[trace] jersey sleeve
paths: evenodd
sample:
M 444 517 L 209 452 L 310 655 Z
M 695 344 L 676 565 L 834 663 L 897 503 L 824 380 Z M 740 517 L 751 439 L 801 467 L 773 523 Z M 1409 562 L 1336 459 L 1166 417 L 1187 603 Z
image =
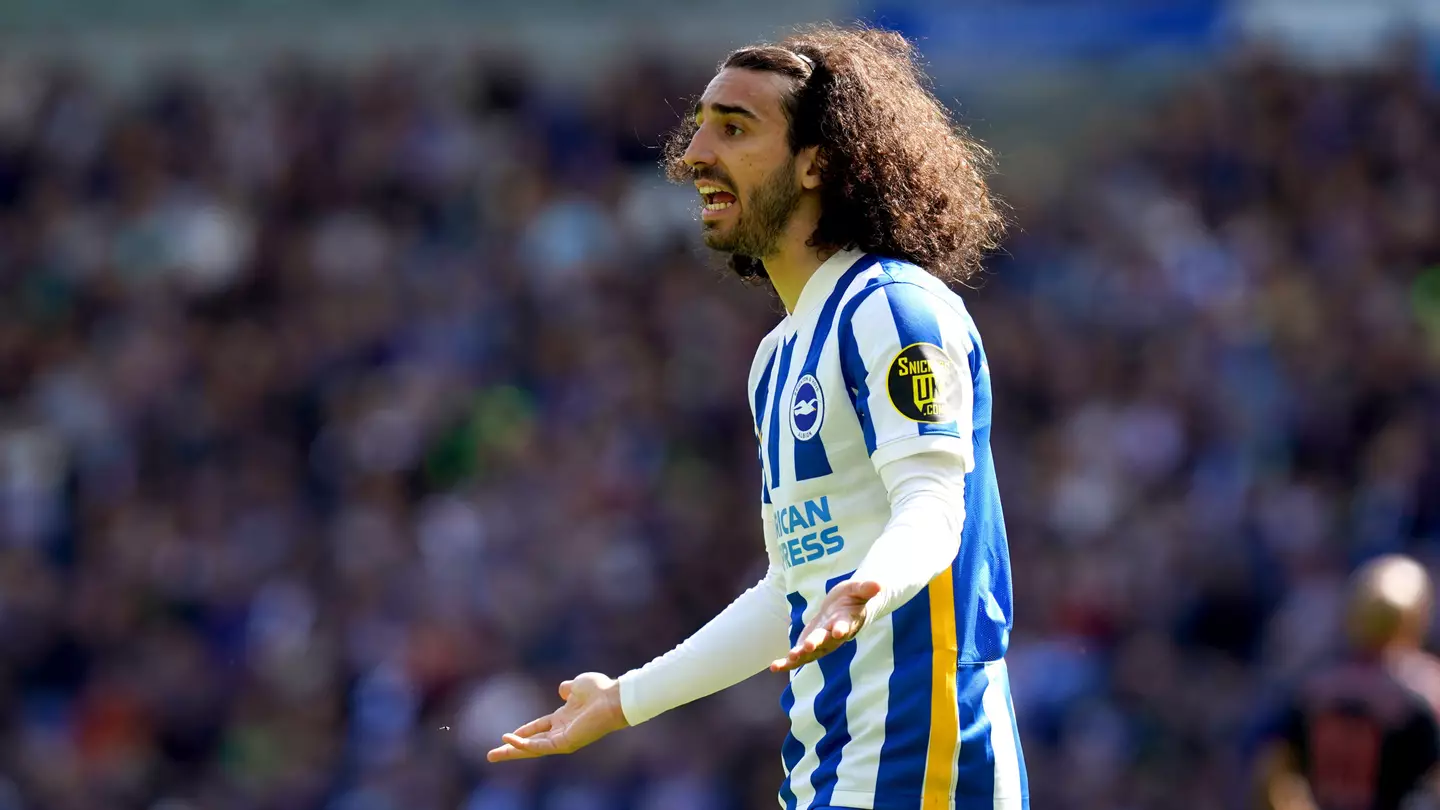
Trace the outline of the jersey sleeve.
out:
M 939 296 L 914 283 L 894 282 L 872 288 L 858 295 L 842 316 L 838 337 L 842 372 L 873 463 L 877 469 L 894 460 L 924 452 L 945 452 L 961 456 L 966 473 L 975 467 L 971 432 L 974 403 L 974 385 L 971 364 L 972 341 L 966 319 Z
M 891 517 L 855 572 L 854 580 L 879 582 L 882 590 L 866 604 L 866 623 L 871 624 L 910 601 L 935 577 L 952 565 L 959 551 L 964 520 L 964 494 L 965 474 L 962 460 L 955 455 L 943 453 L 926 453 L 889 462 L 879 471 L 891 505 Z
M 674 649 L 636 670 L 629 671 L 618 679 L 622 711 L 629 725 L 637 725 L 670 710 L 722 690 L 765 670 L 770 662 L 785 656 L 789 649 L 789 604 L 783 584 L 783 572 L 772 528 L 766 528 L 768 565 L 765 576 L 731 603 L 722 612 Z M 769 527 L 766 511 L 762 509 L 762 523 Z

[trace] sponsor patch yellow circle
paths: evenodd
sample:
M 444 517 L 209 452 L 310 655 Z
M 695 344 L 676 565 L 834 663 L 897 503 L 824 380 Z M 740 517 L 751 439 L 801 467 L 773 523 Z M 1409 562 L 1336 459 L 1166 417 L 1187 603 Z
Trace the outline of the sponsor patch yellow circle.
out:
M 887 387 L 890 400 L 896 411 L 912 421 L 927 423 L 940 423 L 954 421 L 954 404 L 951 400 L 959 389 L 959 372 L 954 363 L 939 346 L 923 342 L 909 345 L 902 349 L 891 362 L 887 375 Z

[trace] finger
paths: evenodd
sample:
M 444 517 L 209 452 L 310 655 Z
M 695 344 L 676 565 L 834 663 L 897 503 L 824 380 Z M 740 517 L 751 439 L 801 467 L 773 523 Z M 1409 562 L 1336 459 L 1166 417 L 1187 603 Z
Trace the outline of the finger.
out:
M 819 657 L 824 653 L 811 652 L 798 655 L 792 653 L 788 658 L 779 659 L 771 664 L 771 672 L 782 672 L 795 670 Z
M 837 640 L 846 638 L 850 635 L 853 625 L 851 621 L 847 619 L 839 619 L 831 625 L 830 637 Z
M 802 634 L 801 639 L 789 652 L 786 658 L 772 662 L 771 671 L 778 671 L 795 668 L 811 658 L 807 658 L 824 644 L 829 635 L 829 631 L 822 627 L 808 628 Z
M 798 648 L 802 654 L 812 652 L 820 648 L 829 638 L 830 632 L 826 629 L 822 627 L 817 627 L 805 636 L 802 644 Z
M 566 680 L 559 685 L 559 695 L 562 700 L 568 701 L 572 693 L 573 684 L 573 680 Z
M 792 646 L 792 652 L 802 650 L 804 643 L 819 627 L 819 616 L 806 625 L 796 637 L 796 641 Z
M 522 738 L 512 734 L 503 735 L 502 740 L 509 745 L 534 756 L 543 756 L 560 752 L 558 746 L 547 731 L 528 738 Z
M 840 647 L 844 642 L 827 641 L 827 643 L 819 645 L 816 649 L 797 654 L 794 650 L 787 658 L 774 661 L 770 668 L 772 672 L 778 672 L 794 670 L 829 654 Z
M 504 744 L 489 751 L 486 757 L 489 762 L 495 763 L 507 761 L 535 758 L 540 754 L 529 753 L 508 744 Z
M 779 659 L 772 663 L 771 672 L 778 672 L 796 669 L 813 660 L 823 653 L 813 649 L 806 649 L 801 645 L 790 651 L 785 658 Z
M 539 733 L 546 732 L 551 729 L 553 721 L 553 715 L 548 715 L 533 720 L 515 730 L 513 735 L 523 738 L 527 738 Z
M 788 653 L 786 657 L 780 658 L 772 662 L 769 667 L 771 672 L 781 672 L 795 669 L 802 665 L 809 660 L 813 653 L 806 653 L 796 648 Z
M 862 581 L 854 584 L 857 595 L 867 601 L 878 595 L 882 589 L 881 585 L 877 582 L 873 581 Z

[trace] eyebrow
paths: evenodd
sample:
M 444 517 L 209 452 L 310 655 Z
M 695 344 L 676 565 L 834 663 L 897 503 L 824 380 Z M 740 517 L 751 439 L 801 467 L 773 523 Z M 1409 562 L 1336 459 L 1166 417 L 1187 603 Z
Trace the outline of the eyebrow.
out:
M 738 116 L 752 120 L 758 120 L 758 118 L 753 112 L 746 108 L 734 105 L 716 103 L 709 106 L 716 113 L 722 115 Z M 704 105 L 697 101 L 692 111 L 692 117 L 697 118 L 704 112 Z

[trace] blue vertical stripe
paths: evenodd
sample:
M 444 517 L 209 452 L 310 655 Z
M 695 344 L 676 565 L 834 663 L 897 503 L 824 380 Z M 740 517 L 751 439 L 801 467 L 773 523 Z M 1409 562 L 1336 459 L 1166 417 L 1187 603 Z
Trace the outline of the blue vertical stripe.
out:
M 991 733 L 992 723 L 983 710 L 983 695 L 990 681 L 983 664 L 957 667 L 957 694 L 959 713 L 960 740 L 955 789 L 957 795 L 994 796 L 994 755 Z
M 815 703 L 815 715 L 825 732 L 815 748 L 820 767 L 811 775 L 811 783 L 816 792 L 814 807 L 826 807 L 830 805 L 837 782 L 837 771 L 844 746 L 850 742 L 846 705 L 851 692 L 850 668 L 856 653 L 856 644 L 850 641 L 817 661 L 823 680 L 823 685 Z M 829 580 L 826 585 L 827 593 L 839 584 L 849 579 L 854 571 Z
M 799 592 L 792 592 L 786 596 L 791 608 L 790 617 L 789 641 L 792 648 L 798 643 L 800 633 L 804 626 L 804 612 L 807 608 L 807 602 Z
M 770 386 L 770 376 L 778 350 L 778 346 L 772 350 L 753 394 L 753 406 L 756 434 L 759 436 Z
M 840 353 L 842 376 L 846 389 L 861 425 L 863 436 L 869 453 L 873 454 L 876 448 L 876 433 L 869 409 L 869 393 L 866 368 L 858 349 L 853 323 L 855 312 L 868 296 L 890 282 L 886 276 L 879 276 L 849 300 L 841 312 L 838 338 Z
M 885 797 L 886 804 L 897 807 L 919 807 L 922 796 L 930 732 L 931 674 L 932 665 L 930 605 L 929 586 L 891 614 L 894 668 L 889 680 L 889 701 L 885 723 L 885 739 L 881 750 L 875 794 Z
M 778 345 L 771 353 L 753 393 L 753 405 L 756 436 L 760 441 L 761 434 L 760 430 L 765 414 L 765 407 L 770 386 L 769 380 L 778 350 Z M 771 497 L 765 469 L 765 460 L 762 449 L 760 459 L 762 467 L 762 504 L 772 504 Z
M 778 793 L 787 810 L 796 810 L 797 798 L 791 786 L 791 773 L 804 755 L 804 746 L 794 737 L 793 732 L 787 732 L 781 750 L 785 776 Z M 791 608 L 789 637 L 792 648 L 797 642 L 804 625 L 804 613 L 807 607 L 806 601 L 800 593 L 794 591 L 786 596 Z M 792 684 L 787 684 L 780 701 L 782 710 L 788 719 L 795 703 L 795 697 Z
M 917 284 L 900 282 L 886 286 L 885 292 L 899 337 L 899 343 L 901 350 L 916 343 L 928 343 L 944 349 L 943 339 L 933 308 L 940 304 L 936 297 Z M 956 423 L 952 421 L 945 423 L 918 422 L 920 434 L 958 435 Z
M 793 732 L 788 732 L 782 744 L 781 751 L 785 775 L 778 793 L 787 810 L 796 810 L 797 798 L 791 786 L 791 773 L 798 764 L 804 753 L 804 746 L 794 737 Z M 796 703 L 792 686 L 787 685 L 781 697 L 781 708 L 787 718 Z
M 834 326 L 835 317 L 845 293 L 858 276 L 878 263 L 878 258 L 867 255 L 857 260 L 842 274 L 822 306 L 799 376 L 809 374 L 818 376 L 819 362 L 826 342 Z M 808 441 L 796 441 L 795 448 L 796 479 L 801 482 L 831 474 L 832 470 L 819 432 Z
M 796 337 L 783 341 L 783 346 L 780 350 L 779 368 L 772 387 L 770 413 L 770 425 L 767 438 L 767 447 L 770 472 L 770 488 L 775 489 L 781 485 L 780 462 L 780 415 L 783 392 L 787 382 Z

